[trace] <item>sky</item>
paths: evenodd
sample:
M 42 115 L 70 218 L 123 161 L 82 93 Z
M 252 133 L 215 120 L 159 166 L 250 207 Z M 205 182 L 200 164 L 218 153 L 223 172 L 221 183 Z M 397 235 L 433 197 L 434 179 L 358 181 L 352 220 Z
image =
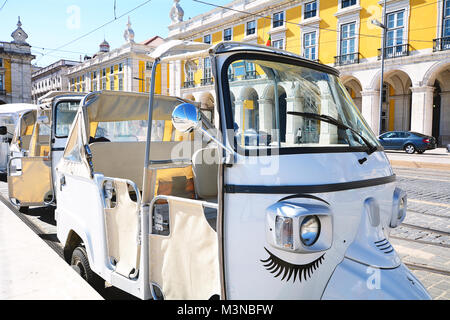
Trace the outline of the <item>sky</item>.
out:
M 91 56 L 98 51 L 99 45 L 105 37 L 112 49 L 117 48 L 125 43 L 123 36 L 128 19 L 128 15 L 118 18 L 123 14 L 144 3 L 149 0 L 8 0 L 0 0 L 0 41 L 12 42 L 11 34 L 17 27 L 18 16 L 20 16 L 22 27 L 29 37 L 27 41 L 32 47 L 32 52 L 36 57 L 32 64 L 42 67 L 46 66 L 61 59 L 78 60 L 86 54 Z M 173 3 L 173 0 L 152 0 L 129 14 L 136 42 L 141 42 L 155 35 L 163 37 L 168 37 L 168 26 L 171 22 L 169 17 L 169 13 Z M 184 20 L 209 11 L 215 8 L 192 0 L 181 0 L 180 4 L 184 11 Z M 60 47 L 116 18 L 116 20 L 85 37 L 61 48 Z M 223 5 L 233 2 L 230 0 L 204 0 L 219 5 Z M 116 13 L 114 13 L 114 2 L 116 2 Z M 59 47 L 59 51 L 51 51 Z

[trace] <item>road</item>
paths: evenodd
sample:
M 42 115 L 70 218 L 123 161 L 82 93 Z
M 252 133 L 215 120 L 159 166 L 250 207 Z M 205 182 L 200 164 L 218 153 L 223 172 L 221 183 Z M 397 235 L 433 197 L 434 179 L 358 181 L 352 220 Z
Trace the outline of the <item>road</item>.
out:
M 433 299 L 439 299 L 450 300 L 450 171 L 414 168 L 407 168 L 393 167 L 397 177 L 397 185 L 408 192 L 408 209 L 407 216 L 402 225 L 392 231 L 391 236 L 391 242 L 403 260 L 428 290 Z M 22 220 L 28 225 L 62 257 L 62 248 L 56 236 L 56 222 L 54 218 L 54 210 L 50 208 L 33 208 L 26 214 L 19 214 Z M 100 294 L 106 299 L 133 299 L 133 297 L 116 288 L 107 286 Z M 3 175 L 0 182 L 0 193 L 3 197 L 3 202 L 6 202 L 7 194 L 7 186 L 6 179 Z

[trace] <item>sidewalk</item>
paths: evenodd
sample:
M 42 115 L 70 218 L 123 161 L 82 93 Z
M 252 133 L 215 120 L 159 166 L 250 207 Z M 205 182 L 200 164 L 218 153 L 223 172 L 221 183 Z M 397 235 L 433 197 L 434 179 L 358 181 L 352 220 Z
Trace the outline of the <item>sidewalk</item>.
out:
M 450 153 L 448 153 L 446 148 L 440 148 L 428 151 L 422 154 L 415 153 L 410 155 L 403 151 L 396 151 L 386 150 L 385 152 L 387 156 L 390 161 L 392 166 L 414 168 L 434 169 L 441 170 L 450 170 Z
M 99 300 L 103 298 L 91 287 L 37 235 L 22 222 L 7 206 L 0 202 L 0 300 L 8 299 L 17 300 Z

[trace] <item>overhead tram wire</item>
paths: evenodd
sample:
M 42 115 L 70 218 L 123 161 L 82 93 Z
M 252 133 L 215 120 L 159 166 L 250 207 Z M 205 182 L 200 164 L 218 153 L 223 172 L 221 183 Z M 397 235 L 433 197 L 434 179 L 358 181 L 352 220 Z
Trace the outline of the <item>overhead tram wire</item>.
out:
M 5 0 L 1 7 L 0 6 L 0 11 L 3 9 L 6 4 L 8 0 Z
M 150 2 L 153 0 L 148 0 L 130 10 L 111 20 L 92 30 L 87 33 L 72 40 L 63 45 L 60 46 L 54 49 L 52 49 L 47 53 L 41 56 L 38 61 L 35 62 L 37 63 L 45 56 L 54 51 L 58 51 L 58 50 L 67 46 L 91 34 L 114 22 L 121 18 L 138 9 Z
M 244 14 L 250 16 L 258 17 L 263 19 L 270 20 L 274 20 L 270 17 L 269 17 L 259 14 L 227 7 L 199 0 L 192 0 L 192 1 L 203 4 L 219 8 Z M 340 31 L 335 29 L 323 28 L 321 27 L 309 26 L 309 28 L 314 29 L 327 31 L 339 33 Z M 371 35 L 359 33 L 359 36 L 363 36 L 364 37 L 381 39 L 383 37 L 375 35 Z M 409 39 L 410 42 L 421 42 L 432 43 L 433 41 L 432 40 L 414 39 Z M 301 27 L 301 25 L 297 23 L 285 20 L 283 20 L 283 22 L 294 25 L 300 27 Z M 437 3 L 445 0 L 440 0 L 438 1 L 434 3 Z M 359 21 L 363 21 L 367 19 L 362 19 Z

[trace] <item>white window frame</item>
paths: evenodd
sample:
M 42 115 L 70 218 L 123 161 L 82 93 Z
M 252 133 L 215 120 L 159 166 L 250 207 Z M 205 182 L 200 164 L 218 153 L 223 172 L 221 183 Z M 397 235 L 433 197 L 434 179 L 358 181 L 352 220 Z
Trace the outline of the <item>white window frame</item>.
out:
M 286 13 L 283 9 L 282 11 L 275 12 L 272 14 L 271 27 L 272 30 L 281 28 L 285 27 L 286 23 Z M 282 20 L 282 25 L 275 27 L 274 26 L 275 18 L 274 18 L 276 14 L 282 14 L 283 16 Z
M 302 10 L 301 8 L 302 16 L 302 20 L 308 20 L 316 18 L 319 16 L 320 7 L 319 6 L 319 0 L 309 0 L 302 2 Z M 316 15 L 311 17 L 305 18 L 306 8 L 307 5 L 312 3 L 315 2 L 316 4 Z
M 253 20 L 246 21 L 245 24 L 245 36 L 248 37 L 252 37 L 257 35 L 257 20 L 253 19 Z M 251 34 L 248 34 L 248 24 L 250 23 L 253 22 L 255 23 L 255 28 L 254 26 L 255 32 Z
M 301 53 L 302 57 L 309 59 L 313 61 L 318 61 L 319 59 L 319 54 L 318 49 L 319 51 L 319 45 L 318 40 L 319 34 L 318 29 L 316 29 L 308 28 L 310 29 L 302 30 L 301 39 Z M 313 33 L 315 34 L 315 46 L 314 44 L 315 50 L 315 55 L 316 55 L 315 59 L 311 59 L 306 57 L 306 49 L 304 45 L 305 41 L 305 36 Z
M 286 47 L 285 38 L 281 38 L 277 39 L 271 40 L 271 45 L 272 47 L 280 49 L 285 50 Z M 276 42 L 278 42 L 281 41 L 283 42 L 283 44 L 281 48 L 277 47 L 274 46 L 275 41 Z
M 358 37 L 359 39 L 358 26 L 356 21 L 348 21 L 350 22 L 340 24 L 339 27 L 339 33 L 340 37 L 339 40 L 339 51 L 337 56 L 341 57 L 341 56 L 345 55 L 358 54 L 359 50 L 358 44 L 359 45 Z M 352 24 L 356 25 L 355 26 L 355 32 L 354 37 L 350 38 L 346 38 L 345 40 L 349 40 L 353 39 L 355 40 L 354 45 L 354 52 L 350 52 L 343 54 L 342 51 L 342 46 L 341 46 L 344 39 L 342 37 L 342 28 L 345 26 L 350 25 Z
M 342 25 L 348 24 L 351 23 L 355 23 L 355 34 L 356 38 L 355 45 L 355 53 L 356 53 L 360 52 L 359 48 L 360 32 L 360 9 L 356 10 L 358 11 L 350 11 L 338 16 L 337 31 L 338 29 L 337 36 L 337 47 L 336 56 L 340 56 L 341 54 L 341 31 Z
M 338 10 L 346 10 L 350 8 L 354 8 L 355 7 L 360 6 L 360 0 L 356 0 L 356 3 L 354 5 L 350 5 L 350 6 L 344 8 L 342 7 L 343 3 L 344 0 L 338 0 Z
M 409 44 L 409 29 L 410 7 L 410 1 L 408 0 L 400 0 L 402 1 L 387 2 L 386 7 L 386 15 L 399 11 L 403 10 L 405 11 L 404 16 L 404 32 L 403 34 L 404 44 Z M 382 48 L 382 39 L 380 39 L 380 47 L 378 48 Z M 379 2 L 379 3 L 382 7 L 383 3 L 384 2 L 380 1 Z
M 223 41 L 232 41 L 233 39 L 233 27 L 227 27 L 229 28 L 225 28 L 223 31 Z M 225 32 L 226 30 L 230 30 L 231 32 L 231 39 L 227 40 L 225 40 Z
M 203 38 L 203 43 L 212 44 L 212 35 L 210 34 L 206 34 L 208 35 L 204 35 Z M 209 38 L 209 42 L 206 42 L 205 40 L 208 36 Z

